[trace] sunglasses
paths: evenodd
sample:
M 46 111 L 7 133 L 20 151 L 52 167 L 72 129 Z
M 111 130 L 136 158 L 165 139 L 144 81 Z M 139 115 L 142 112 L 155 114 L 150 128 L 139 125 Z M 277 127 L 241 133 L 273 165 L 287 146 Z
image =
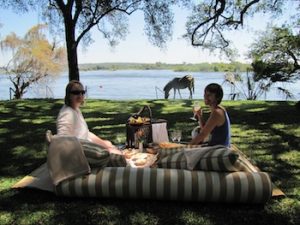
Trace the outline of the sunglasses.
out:
M 70 91 L 71 94 L 76 95 L 81 95 L 79 94 L 85 95 L 86 91 L 84 90 L 73 90 L 75 91 Z

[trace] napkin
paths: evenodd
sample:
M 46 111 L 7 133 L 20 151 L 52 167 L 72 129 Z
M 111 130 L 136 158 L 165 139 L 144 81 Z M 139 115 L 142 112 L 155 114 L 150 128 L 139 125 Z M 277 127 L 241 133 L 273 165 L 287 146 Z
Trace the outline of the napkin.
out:
M 169 142 L 169 139 L 167 129 L 167 123 L 154 123 L 156 124 L 152 124 L 152 137 L 153 143 Z

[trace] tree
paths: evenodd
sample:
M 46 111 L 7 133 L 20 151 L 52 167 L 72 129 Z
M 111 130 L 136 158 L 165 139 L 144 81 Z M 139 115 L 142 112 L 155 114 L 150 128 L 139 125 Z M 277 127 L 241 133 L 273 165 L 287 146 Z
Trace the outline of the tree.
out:
M 10 81 L 13 83 L 14 89 L 14 99 L 20 99 L 26 92 L 29 86 L 46 78 L 51 75 L 56 75 L 64 69 L 66 60 L 65 48 L 58 46 L 56 42 L 50 44 L 43 32 L 47 27 L 44 25 L 37 25 L 32 28 L 25 34 L 24 38 L 17 37 L 15 33 L 6 36 L 0 43 L 1 50 L 6 51 L 10 51 L 12 56 L 7 65 L 2 68 L 9 76 Z
M 300 57 L 300 36 L 291 29 L 286 27 L 270 27 L 259 35 L 257 40 L 253 43 L 249 52 L 249 57 L 252 58 L 252 69 L 253 73 L 250 77 L 247 72 L 247 78 L 244 87 L 247 87 L 247 91 L 240 91 L 247 99 L 252 99 L 254 100 L 261 95 L 267 93 L 275 83 L 279 83 L 280 86 L 277 87 L 278 91 L 284 95 L 286 99 L 295 97 L 288 89 L 284 88 L 284 83 L 288 82 L 292 82 L 300 78 L 300 67 L 299 63 Z M 235 77 L 227 75 L 229 76 L 225 76 L 225 81 L 230 84 L 236 89 L 238 82 L 236 82 Z
M 69 74 L 69 79 L 79 80 L 79 74 L 77 54 L 77 48 L 81 40 L 85 46 L 91 43 L 92 39 L 90 33 L 91 29 L 95 27 L 99 30 L 112 46 L 116 45 L 118 41 L 126 37 L 128 30 L 128 16 L 139 10 L 144 11 L 145 27 L 145 31 L 151 43 L 160 47 L 163 47 L 172 34 L 173 14 L 171 10 L 171 6 L 176 3 L 185 4 L 191 0 L 171 0 L 167 1 L 161 0 L 113 0 L 109 1 L 105 0 L 94 0 L 90 1 L 78 0 L 41 0 L 35 2 L 43 8 L 48 22 L 56 27 L 63 23 L 64 27 L 65 36 L 68 60 Z
M 255 77 L 255 80 L 268 80 L 272 83 L 281 83 L 292 82 L 300 78 L 300 36 L 293 33 L 292 29 L 285 27 L 270 27 L 266 32 L 262 33 L 256 42 L 251 46 L 250 55 L 253 61 L 252 65 Z M 292 95 L 288 90 L 282 87 L 278 87 L 278 90 L 290 98 Z
M 264 13 L 270 12 L 275 16 L 282 12 L 281 10 L 286 2 L 290 2 L 296 6 L 294 7 L 299 7 L 298 1 L 290 0 L 291 1 L 283 0 L 238 0 L 240 1 L 232 0 L 204 0 L 198 2 L 193 8 L 191 16 L 190 16 L 186 25 L 187 33 L 183 36 L 190 40 L 193 46 L 207 48 L 211 50 L 215 50 L 218 49 L 227 54 L 227 56 L 232 56 L 235 52 L 231 47 L 228 35 L 226 36 L 230 31 L 240 29 L 245 25 L 246 18 L 250 17 L 257 13 L 263 12 Z
M 207 48 L 213 51 L 218 50 L 225 53 L 229 57 L 234 56 L 235 52 L 230 43 L 228 34 L 231 34 L 230 31 L 243 28 L 246 23 L 246 19 L 258 13 L 269 13 L 275 17 L 280 14 L 286 5 L 290 3 L 289 7 L 300 8 L 299 1 L 289 0 L 252 0 L 248 1 L 244 0 L 239 1 L 229 0 L 205 0 L 197 2 L 194 7 L 186 25 L 187 33 L 183 36 L 190 40 L 193 46 Z M 280 38 L 282 47 L 276 46 L 276 38 L 270 41 L 268 47 L 264 46 L 268 41 L 264 42 L 260 47 L 261 52 L 260 57 L 256 57 L 252 64 L 253 68 L 254 74 L 248 75 L 245 84 L 248 90 L 243 92 L 247 99 L 255 99 L 260 95 L 267 92 L 275 82 L 291 80 L 291 78 L 297 77 L 299 54 L 294 52 L 299 50 L 299 30 L 298 37 L 283 34 L 281 30 L 282 36 Z M 298 9 L 294 15 L 290 14 L 289 22 L 299 29 L 300 21 L 300 14 Z M 279 87 L 279 90 L 284 93 L 287 97 L 293 97 L 286 89 Z M 268 61 L 270 55 L 274 55 L 273 59 Z M 292 48 L 287 48 L 290 44 Z M 272 54 L 270 48 L 274 50 Z
M 263 79 L 259 80 L 256 80 L 255 77 L 254 73 L 247 70 L 246 76 L 242 76 L 241 74 L 237 73 L 226 73 L 224 76 L 224 80 L 223 84 L 227 84 L 231 86 L 231 91 L 230 96 L 231 100 L 235 100 L 236 98 L 241 96 L 243 98 L 249 100 L 257 100 L 260 96 L 265 95 L 269 91 L 272 84 L 273 83 L 268 80 Z
M 128 24 L 128 16 L 137 11 L 141 11 L 144 13 L 145 27 L 145 32 L 151 43 L 159 47 L 164 47 L 166 42 L 172 36 L 173 16 L 171 8 L 175 3 L 186 7 L 191 0 L 112 0 L 90 0 L 92 1 L 79 0 L 0 0 L 0 7 L 13 8 L 17 11 L 26 12 L 30 7 L 34 7 L 42 9 L 44 17 L 49 24 L 58 31 L 64 31 L 65 35 L 69 72 L 69 79 L 79 80 L 79 74 L 77 54 L 77 47 L 81 41 L 84 47 L 92 42 L 92 38 L 90 32 L 95 26 L 109 42 L 109 44 L 113 46 L 126 37 Z
M 279 28 L 277 27 L 270 27 L 266 32 L 262 33 L 258 40 L 251 46 L 250 55 L 253 61 L 252 65 L 257 78 L 257 79 L 264 78 L 270 78 L 272 82 L 283 82 L 292 81 L 296 79 L 300 79 L 300 38 L 299 34 L 293 34 L 292 29 L 284 27 Z
M 34 0 L 0 0 L 0 7 L 2 7 L 4 9 L 8 9 L 8 8 L 13 10 L 14 11 L 18 13 L 18 12 L 22 13 L 27 12 L 30 8 L 34 6 L 35 3 Z

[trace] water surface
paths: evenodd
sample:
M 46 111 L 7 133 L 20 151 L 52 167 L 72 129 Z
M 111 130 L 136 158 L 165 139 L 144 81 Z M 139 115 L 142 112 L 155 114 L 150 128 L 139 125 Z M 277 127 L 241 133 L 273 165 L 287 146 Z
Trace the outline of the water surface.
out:
M 176 72 L 169 70 L 124 70 L 112 71 L 100 70 L 98 71 L 89 71 L 81 72 L 80 78 L 82 83 L 88 88 L 87 97 L 94 99 L 127 100 L 154 99 L 160 99 L 164 98 L 163 87 L 171 80 L 175 77 L 181 77 L 190 73 L 195 79 L 195 92 L 193 98 L 203 99 L 203 91 L 206 85 L 212 82 L 222 84 L 224 91 L 224 99 L 230 99 L 231 87 L 223 84 L 225 72 L 193 72 L 189 73 L 185 72 Z M 45 84 L 36 85 L 29 89 L 23 98 L 54 98 L 61 99 L 64 97 L 65 87 L 68 82 L 68 73 L 63 73 L 57 78 L 50 81 Z M 6 100 L 10 98 L 10 93 L 9 89 L 13 85 L 7 77 L 0 75 L 0 100 Z M 265 100 L 285 100 L 282 94 L 278 93 L 277 89 L 274 85 L 266 96 L 262 96 L 258 99 Z M 285 84 L 285 88 L 287 88 L 295 95 L 296 99 L 300 99 L 299 91 L 300 81 L 293 84 Z M 185 99 L 189 97 L 189 92 L 187 88 L 181 91 L 182 97 Z M 170 98 L 173 98 L 173 93 L 171 90 Z M 175 98 L 179 98 L 178 94 Z M 244 97 L 240 96 L 241 100 Z

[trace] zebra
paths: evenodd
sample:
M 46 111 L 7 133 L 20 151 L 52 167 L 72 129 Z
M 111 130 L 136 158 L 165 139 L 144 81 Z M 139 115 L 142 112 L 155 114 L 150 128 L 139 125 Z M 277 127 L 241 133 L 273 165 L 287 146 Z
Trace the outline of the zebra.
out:
M 183 89 L 188 88 L 190 92 L 189 100 L 190 99 L 192 99 L 192 95 L 194 92 L 194 80 L 193 76 L 189 75 L 186 75 L 186 76 L 179 78 L 181 77 L 176 77 L 172 80 L 167 83 L 163 89 L 165 93 L 165 99 L 168 99 L 170 90 L 173 88 L 174 90 L 174 98 L 175 100 L 176 91 L 177 89 L 180 97 L 181 98 L 182 98 L 181 96 L 180 89 Z

